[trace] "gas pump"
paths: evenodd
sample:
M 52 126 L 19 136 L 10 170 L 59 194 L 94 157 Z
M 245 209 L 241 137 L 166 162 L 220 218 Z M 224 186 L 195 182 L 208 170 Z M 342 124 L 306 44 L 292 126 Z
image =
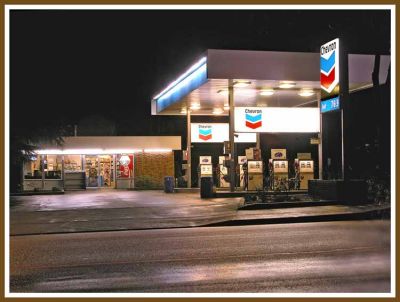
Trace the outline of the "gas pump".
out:
M 248 170 L 248 190 L 262 190 L 263 188 L 263 162 L 260 160 L 247 160 Z
M 286 149 L 271 149 L 271 156 L 270 163 L 272 167 L 272 175 L 271 179 L 273 180 L 273 189 L 281 188 L 280 187 L 280 185 L 283 181 L 285 185 L 287 184 L 288 176 L 288 162 L 286 159 Z
M 247 162 L 247 160 L 246 156 L 238 156 L 239 174 L 239 187 L 243 189 L 245 185 L 245 181 L 244 177 L 245 177 L 243 166 L 243 164 Z
M 213 177 L 212 161 L 212 157 L 210 156 L 200 156 L 199 159 L 199 187 L 200 185 L 202 176 L 203 177 Z
M 298 171 L 300 183 L 300 189 L 305 190 L 309 189 L 308 188 L 308 180 L 310 180 L 314 179 L 314 162 L 311 158 L 311 154 L 309 153 L 297 153 L 298 157 L 295 161 L 299 162 L 298 163 Z
M 228 168 L 224 165 L 224 161 L 227 160 L 229 160 L 229 156 L 219 156 L 218 175 L 219 173 L 218 179 L 219 177 L 219 187 L 223 188 L 228 187 L 230 187 L 230 185 L 228 181 L 227 182 L 227 177 L 229 177 L 228 172 Z

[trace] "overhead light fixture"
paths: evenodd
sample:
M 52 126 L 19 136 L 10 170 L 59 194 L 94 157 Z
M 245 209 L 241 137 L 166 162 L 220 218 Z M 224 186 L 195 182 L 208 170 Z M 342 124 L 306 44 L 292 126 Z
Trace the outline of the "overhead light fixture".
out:
M 233 83 L 233 86 L 239 88 L 241 88 L 249 86 L 251 83 L 251 81 L 237 81 Z
M 260 90 L 259 94 L 262 96 L 270 96 L 274 94 L 276 92 L 272 89 L 264 89 Z
M 294 87 L 296 84 L 295 82 L 289 81 L 281 81 L 279 85 L 279 88 L 285 89 L 289 89 Z
M 192 110 L 196 110 L 200 109 L 200 104 L 198 103 L 193 103 L 195 104 L 191 104 L 190 109 Z
M 180 112 L 182 114 L 186 114 L 187 113 L 187 109 L 186 108 L 182 108 Z
M 220 89 L 222 90 L 218 90 L 217 93 L 223 95 L 228 95 L 229 93 L 230 92 L 226 89 Z
M 215 115 L 219 115 L 223 113 L 223 109 L 219 108 L 215 108 L 212 113 Z
M 224 103 L 224 108 L 225 110 L 229 110 L 230 108 L 229 104 L 227 102 L 225 105 Z
M 311 89 L 304 89 L 300 90 L 298 94 L 299 96 L 306 97 L 314 95 L 316 93 Z

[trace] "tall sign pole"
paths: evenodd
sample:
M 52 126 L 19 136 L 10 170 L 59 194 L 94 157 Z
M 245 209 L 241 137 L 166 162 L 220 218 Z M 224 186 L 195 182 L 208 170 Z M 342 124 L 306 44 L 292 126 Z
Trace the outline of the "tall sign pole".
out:
M 340 48 L 340 72 L 339 76 L 340 92 L 341 105 L 342 131 L 342 177 L 345 182 L 349 179 L 349 135 L 349 117 L 348 119 L 349 111 L 349 81 L 348 74 L 349 76 L 348 67 L 348 52 L 342 38 L 342 44 Z
M 341 175 L 342 179 L 346 180 L 348 176 L 347 169 L 348 165 L 347 160 L 347 155 L 345 147 L 347 146 L 347 136 L 345 132 L 347 119 L 346 116 L 347 112 L 346 108 L 347 106 L 348 84 L 348 59 L 347 52 L 344 51 L 343 45 L 340 45 L 340 40 L 337 38 L 322 45 L 320 51 L 320 71 L 321 93 L 320 111 L 322 115 L 340 111 L 341 123 Z

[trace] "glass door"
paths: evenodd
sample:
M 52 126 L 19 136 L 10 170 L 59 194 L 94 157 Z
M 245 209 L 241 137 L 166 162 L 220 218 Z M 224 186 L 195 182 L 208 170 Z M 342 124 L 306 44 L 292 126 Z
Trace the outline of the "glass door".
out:
M 114 172 L 113 174 L 114 168 L 114 164 L 113 157 L 110 155 L 100 155 L 99 158 L 99 182 L 101 187 L 107 187 L 111 188 L 114 187 Z
M 87 187 L 97 187 L 99 186 L 98 171 L 99 167 L 98 156 L 96 155 L 86 155 L 85 158 L 85 165 L 86 179 Z

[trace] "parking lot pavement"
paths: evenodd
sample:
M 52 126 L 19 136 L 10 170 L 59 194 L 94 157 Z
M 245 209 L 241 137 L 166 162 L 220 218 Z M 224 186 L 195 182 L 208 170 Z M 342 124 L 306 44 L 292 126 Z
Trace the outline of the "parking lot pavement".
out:
M 233 219 L 236 215 L 238 207 L 243 203 L 242 199 L 236 198 L 201 199 L 198 193 L 190 193 L 168 194 L 161 191 L 97 190 L 89 190 L 85 191 L 68 192 L 63 195 L 50 195 L 16 196 L 11 197 L 10 218 L 10 235 L 58 233 L 73 232 L 99 231 L 160 228 L 186 227 L 204 225 Z

